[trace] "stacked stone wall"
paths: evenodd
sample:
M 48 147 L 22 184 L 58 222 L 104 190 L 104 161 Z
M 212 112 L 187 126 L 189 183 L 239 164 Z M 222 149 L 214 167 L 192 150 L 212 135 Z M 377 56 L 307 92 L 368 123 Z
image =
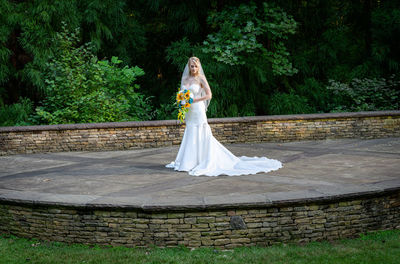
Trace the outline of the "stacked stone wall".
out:
M 132 122 L 39 126 L 13 127 L 0 127 L 0 155 L 27 153 L 73 151 L 91 151 L 120 150 L 140 148 L 161 147 L 175 145 L 180 143 L 185 127 L 174 120 L 160 121 Z M 235 118 L 209 119 L 209 123 L 216 138 L 223 143 L 262 142 L 275 142 L 343 138 L 365 138 L 400 137 L 400 111 L 381 111 L 379 112 L 370 112 L 348 113 L 272 116 L 245 117 Z
M 385 193 L 356 197 L 352 199 L 339 199 L 321 202 L 316 201 L 288 203 L 277 205 L 251 206 L 223 209 L 179 211 L 167 210 L 144 210 L 132 208 L 100 208 L 84 206 L 71 207 L 52 205 L 18 204 L 14 202 L 0 201 L 0 233 L 6 233 L 29 238 L 34 237 L 39 239 L 72 243 L 103 244 L 146 247 L 152 245 L 165 247 L 174 246 L 230 248 L 241 246 L 265 246 L 280 243 L 306 243 L 311 241 L 330 240 L 353 237 L 368 231 L 400 228 L 400 189 Z

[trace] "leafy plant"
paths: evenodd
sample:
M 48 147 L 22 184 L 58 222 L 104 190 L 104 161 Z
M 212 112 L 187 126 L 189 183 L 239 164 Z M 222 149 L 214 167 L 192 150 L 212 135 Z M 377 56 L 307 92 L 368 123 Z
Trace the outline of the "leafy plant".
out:
M 33 123 L 29 120 L 30 115 L 33 113 L 33 104 L 31 100 L 27 98 L 20 98 L 20 102 L 10 105 L 5 105 L 1 107 L 0 108 L 0 126 L 18 126 L 29 125 Z
M 273 7 L 267 3 L 263 3 L 263 12 L 257 12 L 257 6 L 253 3 L 249 4 L 242 4 L 238 7 L 229 7 L 220 12 L 212 12 L 208 19 L 208 24 L 217 31 L 208 35 L 207 39 L 203 43 L 204 47 L 203 52 L 213 54 L 213 58 L 220 62 L 230 65 L 241 65 L 246 64 L 248 57 L 261 57 L 270 63 L 273 73 L 277 75 L 292 75 L 298 72 L 289 61 L 289 54 L 283 42 L 288 39 L 288 34 L 294 34 L 297 25 L 296 21 L 279 7 Z
M 155 110 L 155 119 L 160 120 L 167 120 L 176 119 L 178 114 L 178 109 L 176 106 L 176 102 L 175 95 L 172 95 L 169 99 L 168 103 L 164 103 L 160 105 L 160 107 Z
M 261 4 L 261 10 L 253 3 L 237 5 L 237 7 L 229 6 L 220 11 L 213 10 L 209 16 L 207 22 L 213 31 L 207 37 L 202 43 L 191 43 L 189 39 L 185 37 L 178 41 L 173 42 L 166 50 L 167 60 L 171 62 L 180 74 L 189 56 L 196 56 L 200 58 L 209 83 L 212 90 L 213 96 L 207 113 L 208 117 L 221 117 L 254 115 L 267 113 L 266 100 L 279 81 L 278 77 L 292 75 L 298 71 L 292 67 L 288 59 L 289 55 L 284 43 L 290 34 L 294 34 L 297 23 L 279 7 L 273 7 L 266 3 Z
M 361 79 L 355 78 L 349 83 L 344 83 L 333 80 L 329 80 L 329 85 L 326 87 L 341 98 L 341 103 L 332 111 L 366 111 L 399 109 L 400 81 L 397 81 L 394 75 L 388 79 L 382 78 L 375 78 L 371 79 L 365 78 Z
M 36 109 L 36 115 L 34 119 L 39 123 L 55 124 L 66 123 L 84 123 L 151 119 L 151 105 L 146 97 L 134 91 L 140 87 L 134 83 L 138 77 L 144 75 L 143 70 L 138 67 L 118 67 L 123 62 L 116 57 L 112 57 L 111 61 L 105 60 L 99 61 L 93 52 L 94 47 L 90 42 L 76 48 L 79 38 L 79 28 L 70 34 L 64 23 L 63 31 L 57 34 L 55 40 L 59 48 L 56 54 L 46 65 L 46 69 L 43 75 L 45 81 L 46 97 Z
M 332 91 L 326 88 L 326 84 L 313 78 L 308 78 L 304 80 L 304 84 L 297 85 L 296 93 L 301 96 L 307 99 L 308 104 L 314 108 L 316 112 L 329 112 L 334 104 L 335 104 L 337 100 L 337 96 L 334 95 Z
M 311 106 L 309 106 L 306 98 L 296 94 L 292 91 L 289 93 L 279 93 L 281 92 L 274 93 L 268 102 L 269 109 L 269 113 L 274 115 L 291 114 L 296 114 L 311 113 L 315 111 Z

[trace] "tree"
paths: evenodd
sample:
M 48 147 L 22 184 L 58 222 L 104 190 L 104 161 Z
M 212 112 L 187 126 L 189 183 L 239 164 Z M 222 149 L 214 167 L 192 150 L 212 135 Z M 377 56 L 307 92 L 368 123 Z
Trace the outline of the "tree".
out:
M 289 76 L 295 74 L 297 71 L 288 60 L 289 54 L 283 42 L 288 39 L 288 35 L 295 33 L 296 22 L 279 7 L 273 7 L 263 2 L 261 12 L 256 4 L 251 3 L 238 6 L 229 6 L 219 12 L 215 10 L 210 13 L 207 21 L 213 32 L 207 35 L 206 39 L 200 43 L 192 43 L 186 38 L 172 43 L 167 49 L 167 57 L 179 70 L 186 62 L 188 56 L 195 55 L 200 57 L 213 91 L 213 99 L 207 115 L 216 117 L 227 116 L 265 114 L 268 108 L 266 104 L 268 94 L 273 90 L 273 82 L 279 80 L 280 76 Z
M 50 56 L 52 56 L 57 48 L 52 41 L 57 32 L 61 31 L 62 21 L 66 22 L 70 30 L 81 27 L 81 42 L 91 42 L 94 47 L 93 51 L 102 58 L 106 57 L 110 58 L 111 54 L 121 57 L 127 64 L 137 60 L 136 54 L 143 53 L 145 44 L 143 28 L 137 23 L 135 18 L 126 12 L 126 0 L 110 0 L 106 1 L 92 0 L 53 1 L 46 0 L 28 1 L 15 1 L 5 0 L 0 2 L 0 45 L 0 84 L 0 96 L 7 105 L 17 102 L 21 96 L 33 99 L 36 103 L 45 96 L 44 92 L 45 84 L 42 79 L 41 75 Z
M 151 105 L 145 97 L 134 90 L 140 87 L 134 83 L 138 77 L 144 75 L 143 70 L 138 67 L 117 67 L 123 62 L 116 57 L 112 57 L 111 62 L 107 60 L 98 60 L 92 51 L 96 48 L 90 42 L 78 47 L 80 33 L 78 28 L 73 33 L 69 33 L 65 24 L 62 32 L 56 34 L 54 41 L 59 49 L 47 65 L 42 75 L 45 83 L 45 90 L 46 96 L 37 109 L 35 119 L 41 124 L 45 123 L 50 124 L 104 122 L 115 121 L 146 120 L 151 118 Z

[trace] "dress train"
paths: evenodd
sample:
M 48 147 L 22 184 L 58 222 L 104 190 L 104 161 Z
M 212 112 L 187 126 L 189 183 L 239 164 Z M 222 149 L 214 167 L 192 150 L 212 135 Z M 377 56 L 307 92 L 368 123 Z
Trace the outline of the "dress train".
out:
M 221 144 L 212 134 L 211 128 L 208 123 L 203 102 L 199 102 L 192 104 L 186 116 L 186 126 L 181 144 L 177 155 L 175 161 L 165 166 L 178 171 L 187 171 L 190 175 L 197 176 L 203 175 L 208 176 L 217 176 L 221 175 L 236 176 L 254 174 L 261 172 L 268 172 L 282 168 L 282 162 L 264 157 L 249 157 L 245 156 L 237 157 Z M 197 84 L 192 84 L 189 88 L 193 93 L 195 98 L 199 97 L 201 87 Z

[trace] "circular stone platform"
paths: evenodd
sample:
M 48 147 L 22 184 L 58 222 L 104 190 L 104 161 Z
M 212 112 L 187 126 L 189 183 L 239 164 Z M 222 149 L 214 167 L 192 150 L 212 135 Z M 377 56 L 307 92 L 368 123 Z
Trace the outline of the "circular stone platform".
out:
M 108 244 L 173 246 L 178 245 L 232 247 L 244 245 L 266 245 L 278 242 L 303 242 L 352 236 L 364 231 L 400 227 L 400 138 L 365 140 L 348 139 L 283 143 L 257 143 L 224 145 L 238 156 L 265 156 L 283 161 L 283 168 L 274 172 L 243 176 L 196 177 L 166 168 L 165 164 L 174 160 L 179 146 L 163 148 L 105 152 L 70 152 L 6 156 L 0 157 L 0 232 L 59 241 Z

